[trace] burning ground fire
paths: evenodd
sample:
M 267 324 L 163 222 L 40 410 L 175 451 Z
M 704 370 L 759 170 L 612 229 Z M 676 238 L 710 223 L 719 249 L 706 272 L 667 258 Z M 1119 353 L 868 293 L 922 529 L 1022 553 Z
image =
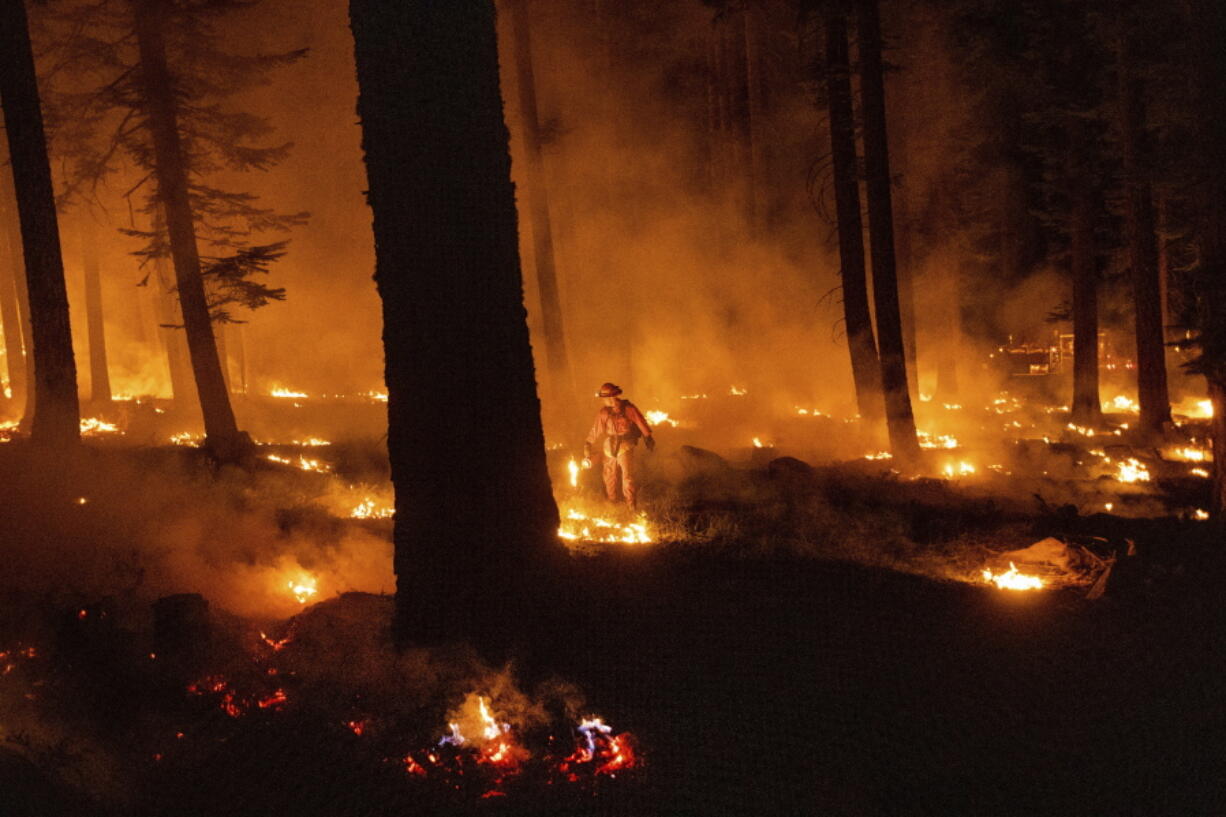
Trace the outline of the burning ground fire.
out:
M 334 729 L 344 729 L 356 739 L 368 742 L 386 762 L 403 768 L 405 783 L 461 793 L 475 800 L 508 797 L 543 787 L 574 786 L 591 794 L 602 781 L 612 781 L 643 766 L 636 739 L 630 733 L 618 733 L 600 717 L 590 714 L 569 725 L 516 726 L 490 694 L 469 692 L 458 707 L 449 714 L 441 736 L 429 744 L 407 751 L 393 721 L 366 710 L 331 716 Z M 251 670 L 232 677 L 214 672 L 186 685 L 186 695 L 225 715 L 225 721 L 236 725 L 251 717 L 277 718 L 302 707 L 302 691 L 295 686 L 296 673 L 285 670 L 278 662 L 294 650 L 298 619 L 293 619 L 283 637 L 273 637 L 264 632 L 251 639 Z M 172 747 L 189 738 L 187 728 L 175 732 Z M 153 755 L 154 763 L 161 763 L 168 755 L 162 751 Z
M 995 573 L 989 568 L 985 568 L 982 573 L 984 581 L 994 585 L 1000 589 L 1017 590 L 1033 590 L 1042 589 L 1044 585 L 1040 578 L 1020 573 L 1013 562 L 1010 562 L 1010 569 L 1002 573 Z
M 535 753 L 526 746 L 510 723 L 496 718 L 491 698 L 471 692 L 448 723 L 448 731 L 433 747 L 406 753 L 401 761 L 407 774 L 422 780 L 436 780 L 451 788 L 461 789 L 476 783 L 482 799 L 508 796 L 508 787 L 519 779 L 543 778 L 544 784 L 593 782 L 600 777 L 616 778 L 619 774 L 642 766 L 633 737 L 627 733 L 616 734 L 600 717 L 585 717 L 573 728 L 570 743 L 560 750 L 554 735 L 549 736 L 546 749 Z

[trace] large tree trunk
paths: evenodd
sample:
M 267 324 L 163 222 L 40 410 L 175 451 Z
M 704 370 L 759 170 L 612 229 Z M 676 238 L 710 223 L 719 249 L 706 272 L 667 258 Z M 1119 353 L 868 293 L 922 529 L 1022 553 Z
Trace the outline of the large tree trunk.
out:
M 9 405 L 14 408 L 26 399 L 27 379 L 26 357 L 18 299 L 16 279 L 24 270 L 20 254 L 20 241 L 16 231 L 8 228 L 15 220 L 5 207 L 0 212 L 0 218 L 5 222 L 0 227 L 6 254 L 0 260 L 0 320 L 3 324 L 3 336 L 6 353 L 7 376 L 10 390 Z
M 1071 421 L 1078 425 L 1091 428 L 1099 427 L 1102 419 L 1099 386 L 1099 350 L 1098 337 L 1097 276 L 1094 245 L 1094 197 L 1083 180 L 1073 180 L 1070 184 L 1071 213 L 1070 218 L 1070 262 L 1073 285 L 1073 301 L 1072 305 L 1074 356 L 1073 397 L 1071 408 Z
M 906 201 L 905 191 L 901 190 L 893 206 L 897 216 L 895 224 L 896 271 L 905 357 L 908 371 L 911 375 L 908 379 L 909 393 L 913 399 L 917 396 L 919 374 L 917 349 L 918 343 L 917 319 L 915 306 L 917 269 L 914 248 L 914 222 Z M 905 152 L 902 163 L 907 166 Z
M 431 643 L 473 638 L 491 654 L 503 652 L 545 602 L 546 594 L 531 586 L 559 549 L 556 536 L 558 517 L 550 486 L 524 306 L 507 132 L 502 115 L 493 4 L 488 0 L 418 0 L 404 3 L 350 0 L 360 94 L 358 98 L 376 249 L 376 283 L 383 302 L 390 455 L 396 500 L 394 564 L 398 579 L 395 630 L 399 643 Z
M 896 271 L 882 54 L 881 34 L 877 0 L 857 0 L 864 152 L 874 299 L 887 423 L 892 452 L 902 462 L 918 460 L 919 449 L 909 391 Z
M 825 16 L 826 81 L 839 244 L 844 316 L 858 411 L 866 420 L 875 421 L 881 418 L 883 405 L 880 365 L 869 306 L 859 189 L 846 17 L 842 10 L 831 8 Z
M 520 125 L 523 142 L 529 208 L 544 341 L 552 391 L 567 406 L 577 399 L 569 361 L 557 276 L 548 191 L 541 142 L 532 53 L 529 0 L 509 0 L 506 6 L 509 14 L 513 38 Z
M 96 226 L 90 213 L 84 212 L 81 218 L 81 233 L 88 340 L 88 350 L 91 380 L 90 403 L 94 410 L 108 408 L 112 401 L 112 393 L 108 369 L 100 268 L 99 264 Z
M 1138 400 L 1140 407 L 1139 427 L 1143 432 L 1158 434 L 1171 419 L 1167 381 L 1162 293 L 1158 264 L 1158 253 L 1151 185 L 1144 168 L 1145 117 L 1142 82 L 1132 71 L 1133 54 L 1125 23 L 1122 19 L 1117 67 L 1119 123 L 1122 151 L 1125 197 L 1125 218 L 1134 298 L 1137 359 Z
M 1200 326 L 1201 352 L 1200 368 L 1206 378 L 1214 411 L 1213 430 L 1214 476 L 1210 510 L 1221 533 L 1226 533 L 1226 345 L 1223 341 L 1226 336 L 1226 64 L 1220 44 L 1226 39 L 1226 8 L 1217 0 L 1187 0 L 1185 7 L 1190 38 L 1190 77 L 1197 115 L 1193 122 L 1193 149 L 1196 157 L 1194 187 L 1200 268 L 1200 311 L 1204 325 Z
M 165 47 L 165 30 L 171 8 L 166 0 L 131 0 L 140 58 L 140 71 L 148 129 L 152 138 L 154 164 L 160 202 L 165 215 L 179 299 L 196 388 L 202 412 L 207 446 L 214 456 L 224 461 L 239 459 L 250 447 L 249 438 L 238 430 L 222 371 L 210 317 L 198 253 L 189 189 L 187 160 L 180 135 L 173 77 L 168 66 Z
M 0 102 L 3 106 L 22 240 L 23 254 L 31 311 L 35 406 L 30 439 L 41 446 L 62 447 L 80 442 L 80 413 L 75 361 L 73 354 L 68 303 L 56 211 L 41 110 L 24 4 L 21 0 L 0 3 Z

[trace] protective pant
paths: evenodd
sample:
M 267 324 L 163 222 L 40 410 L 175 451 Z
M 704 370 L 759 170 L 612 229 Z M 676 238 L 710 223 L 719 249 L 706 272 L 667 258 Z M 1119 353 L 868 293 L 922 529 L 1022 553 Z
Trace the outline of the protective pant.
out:
M 634 446 L 622 444 L 613 451 L 605 450 L 603 461 L 603 478 L 607 496 L 610 501 L 617 501 L 619 474 L 620 469 L 621 492 L 627 504 L 632 508 L 636 508 L 637 487 L 635 480 Z

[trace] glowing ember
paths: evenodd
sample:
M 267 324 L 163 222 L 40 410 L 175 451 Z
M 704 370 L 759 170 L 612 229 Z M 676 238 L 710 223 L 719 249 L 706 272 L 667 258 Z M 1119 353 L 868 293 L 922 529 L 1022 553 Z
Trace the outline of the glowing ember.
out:
M 730 395 L 735 396 L 743 396 L 748 393 L 746 389 L 738 387 L 734 385 L 730 387 Z
M 282 387 L 275 387 L 269 391 L 270 396 L 277 398 L 290 399 L 297 399 L 309 397 L 307 393 L 297 391 Z
M 708 396 L 704 393 L 697 393 L 699 394 L 683 395 L 679 398 L 683 400 L 688 400 L 707 399 Z
M 1206 469 L 1197 467 L 1199 468 L 1192 468 L 1189 472 L 1191 475 L 1203 478 L 1208 478 L 1211 476 L 1210 472 Z
M 982 574 L 985 581 L 994 584 L 1000 589 L 1021 590 L 1028 590 L 1041 589 L 1044 585 L 1040 578 L 1023 574 L 1018 571 L 1014 563 L 1010 561 L 1010 570 L 1003 573 L 995 574 L 989 569 L 984 569 Z
M 759 448 L 768 447 L 761 441 L 760 437 L 755 436 L 752 440 L 753 445 L 755 448 Z
M 308 600 L 317 594 L 317 579 L 313 576 L 303 574 L 298 580 L 291 580 L 287 582 L 287 586 L 296 599 L 301 604 L 306 604 Z
M 119 429 L 115 424 L 104 421 L 98 418 L 82 418 L 80 421 L 80 433 L 85 436 L 97 436 L 99 435 L 121 433 Z
M 806 416 L 821 417 L 826 416 L 821 410 L 815 409 L 807 409 L 800 407 L 796 407 L 796 413 L 801 416 Z
M 394 508 L 381 506 L 373 498 L 367 498 L 353 508 L 350 514 L 350 518 L 365 519 L 382 519 L 394 517 Z
M 170 437 L 170 442 L 175 445 L 195 447 L 199 447 L 203 441 L 203 435 L 197 434 L 190 432 L 182 432 L 174 434 Z
M 1095 436 L 1096 432 L 1094 429 L 1070 423 L 1065 428 L 1078 434 L 1089 437 Z
M 1117 473 L 1115 478 L 1119 481 L 1127 483 L 1144 482 L 1150 481 L 1150 474 L 1147 467 L 1139 460 L 1135 458 L 1129 458 L 1119 463 Z
M 864 458 L 870 460 L 883 460 L 892 458 L 892 453 L 885 451 L 878 451 L 880 452 L 866 454 Z
M 1207 520 L 1211 517 L 1208 511 L 1203 509 L 1196 509 L 1193 515 L 1195 520 L 1203 521 Z

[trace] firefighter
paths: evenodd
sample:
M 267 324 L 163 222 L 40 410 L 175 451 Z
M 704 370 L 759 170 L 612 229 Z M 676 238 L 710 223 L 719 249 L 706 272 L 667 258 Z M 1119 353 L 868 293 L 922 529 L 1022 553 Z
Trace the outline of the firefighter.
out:
M 655 442 L 651 429 L 640 410 L 631 402 L 620 398 L 623 389 L 612 383 L 605 382 L 597 394 L 604 402 L 584 443 L 583 468 L 591 468 L 592 445 L 602 439 L 603 478 L 608 500 L 617 502 L 620 469 L 621 494 L 631 510 L 637 509 L 637 491 L 635 465 L 635 449 L 641 437 L 648 451 L 654 451 Z

